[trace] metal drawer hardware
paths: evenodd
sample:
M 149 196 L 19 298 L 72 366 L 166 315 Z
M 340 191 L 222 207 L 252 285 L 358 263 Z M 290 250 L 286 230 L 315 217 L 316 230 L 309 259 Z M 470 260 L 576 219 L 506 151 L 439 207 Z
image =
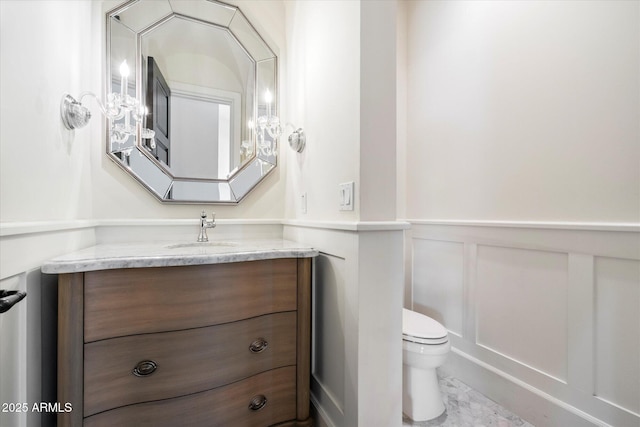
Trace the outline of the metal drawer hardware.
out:
M 252 353 L 259 353 L 265 350 L 268 346 L 268 342 L 263 338 L 258 338 L 250 344 L 249 349 Z
M 11 291 L 2 289 L 0 292 L 0 313 L 3 313 L 7 311 L 24 298 L 26 297 L 26 292 L 18 291 Z
M 154 361 L 150 360 L 145 360 L 138 363 L 131 373 L 139 377 L 143 377 L 148 376 L 154 373 L 157 369 L 157 365 Z
M 267 398 L 263 395 L 255 395 L 251 400 L 249 405 L 249 409 L 253 411 L 257 411 L 261 409 L 265 406 L 267 402 Z

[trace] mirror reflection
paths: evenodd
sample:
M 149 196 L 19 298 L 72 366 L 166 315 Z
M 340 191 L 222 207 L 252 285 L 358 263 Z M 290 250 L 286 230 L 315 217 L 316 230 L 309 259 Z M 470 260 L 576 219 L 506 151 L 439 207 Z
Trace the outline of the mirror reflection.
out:
M 140 127 L 154 130 L 155 138 L 146 138 L 139 132 L 123 141 L 108 141 L 108 151 L 114 160 L 162 201 L 237 203 L 276 166 L 276 153 L 256 151 L 256 138 L 253 126 L 259 113 L 275 107 L 275 102 L 260 95 L 276 93 L 276 57 L 253 27 L 236 7 L 204 0 L 185 1 L 167 0 L 141 0 L 127 3 L 107 14 L 109 27 L 108 44 L 111 91 L 137 97 L 147 109 Z M 118 70 L 124 60 L 130 65 L 132 79 L 123 79 Z
M 248 119 L 246 106 L 253 106 L 253 87 L 255 80 L 255 63 L 227 30 L 216 26 L 180 17 L 175 17 L 165 21 L 141 35 L 144 91 L 148 110 L 147 125 L 156 132 L 155 148 L 147 142 L 155 157 L 168 167 L 174 176 L 208 179 L 227 179 L 231 173 L 249 158 L 246 152 L 241 153 L 241 141 L 249 139 L 249 128 L 245 125 Z M 171 150 L 172 145 L 179 148 Z

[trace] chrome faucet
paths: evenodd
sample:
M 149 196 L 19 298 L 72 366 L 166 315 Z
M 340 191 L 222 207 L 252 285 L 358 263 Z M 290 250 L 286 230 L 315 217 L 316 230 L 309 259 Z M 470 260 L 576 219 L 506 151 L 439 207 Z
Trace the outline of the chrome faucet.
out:
M 208 242 L 208 238 L 206 230 L 208 228 L 216 228 L 215 217 L 215 213 L 212 213 L 212 219 L 208 221 L 206 212 L 203 210 L 201 214 L 200 227 L 200 232 L 196 242 Z

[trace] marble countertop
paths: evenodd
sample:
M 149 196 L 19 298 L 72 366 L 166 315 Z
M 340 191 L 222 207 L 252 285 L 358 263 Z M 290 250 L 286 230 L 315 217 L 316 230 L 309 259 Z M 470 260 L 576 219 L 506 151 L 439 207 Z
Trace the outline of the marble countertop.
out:
M 264 239 L 256 240 L 243 239 L 239 240 L 210 241 L 205 243 L 200 243 L 184 241 L 108 244 L 98 245 L 51 259 L 43 264 L 41 268 L 43 273 L 53 274 L 82 272 L 111 269 L 180 266 L 225 263 L 282 258 L 301 258 L 314 257 L 318 255 L 318 251 L 308 246 L 291 241 L 276 239 Z

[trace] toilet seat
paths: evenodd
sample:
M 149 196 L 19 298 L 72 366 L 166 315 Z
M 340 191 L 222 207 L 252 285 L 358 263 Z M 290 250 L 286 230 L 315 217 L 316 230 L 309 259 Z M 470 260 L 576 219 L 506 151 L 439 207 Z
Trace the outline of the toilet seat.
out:
M 420 344 L 429 345 L 439 345 L 448 342 L 448 337 L 447 330 L 437 321 L 427 316 L 407 309 L 403 309 L 403 340 Z

